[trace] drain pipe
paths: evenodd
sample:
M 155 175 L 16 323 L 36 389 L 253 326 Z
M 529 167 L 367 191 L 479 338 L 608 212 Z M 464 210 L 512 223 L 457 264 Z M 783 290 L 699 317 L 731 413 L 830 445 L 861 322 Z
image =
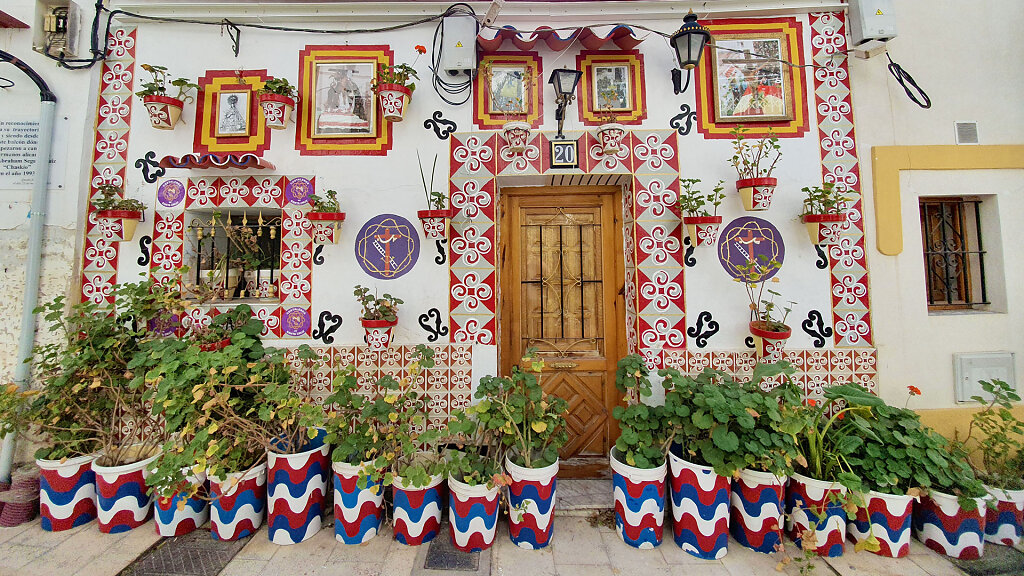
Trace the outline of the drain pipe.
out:
M 33 311 L 37 304 L 40 279 L 40 268 L 46 210 L 49 167 L 56 103 L 56 97 L 41 77 L 26 63 L 6 51 L 0 50 L 0 62 L 9 62 L 30 78 L 39 87 L 41 104 L 37 153 L 35 163 L 34 184 L 29 215 L 30 230 L 26 261 L 24 301 L 21 319 L 20 334 L 16 357 L 18 361 L 15 371 L 14 382 L 21 390 L 27 387 L 31 366 L 26 360 L 30 359 L 35 336 L 35 319 Z M 3 439 L 0 455 L 0 481 L 9 482 L 15 451 L 15 434 L 8 434 Z

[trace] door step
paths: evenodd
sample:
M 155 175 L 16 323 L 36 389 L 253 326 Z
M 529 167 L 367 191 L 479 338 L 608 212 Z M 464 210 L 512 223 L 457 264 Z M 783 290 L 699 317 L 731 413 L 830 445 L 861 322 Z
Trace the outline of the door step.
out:
M 588 517 L 597 512 L 613 509 L 614 503 L 612 479 L 607 479 L 559 479 L 557 485 L 557 501 L 555 509 L 555 516 L 565 516 Z

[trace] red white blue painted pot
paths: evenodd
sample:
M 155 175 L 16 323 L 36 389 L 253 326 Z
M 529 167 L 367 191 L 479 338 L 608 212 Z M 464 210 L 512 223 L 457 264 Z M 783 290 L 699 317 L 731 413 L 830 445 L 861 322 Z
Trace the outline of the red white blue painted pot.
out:
M 1016 546 L 1021 542 L 1024 523 L 1024 490 L 1006 490 L 988 487 L 988 491 L 996 504 L 995 508 L 988 508 L 985 529 L 985 541 L 1007 546 Z
M 508 488 L 509 506 L 509 531 L 511 541 L 518 546 L 527 549 L 538 549 L 546 547 L 550 543 L 553 533 L 553 516 L 557 481 L 556 477 L 559 467 L 558 461 L 546 467 L 534 469 L 518 466 L 506 457 L 505 468 L 512 480 Z
M 361 544 L 371 540 L 378 532 L 381 524 L 384 487 L 368 476 L 365 488 L 358 488 L 359 472 L 361 468 L 367 467 L 371 464 L 367 461 L 359 465 L 353 465 L 343 462 L 333 462 L 335 536 L 338 541 L 347 544 Z
M 729 531 L 729 514 L 730 482 L 728 477 L 717 475 L 711 467 L 698 465 L 684 460 L 676 455 L 674 450 L 669 454 L 674 530 L 674 538 L 677 545 L 689 554 L 702 559 L 720 559 L 726 555 Z
M 296 454 L 279 454 L 268 451 L 268 537 L 274 544 L 289 545 L 305 541 L 317 533 L 321 528 L 330 470 L 329 445 L 324 443 L 325 432 L 320 430 L 317 436 L 308 443 L 305 450 Z
M 443 476 L 439 474 L 433 477 L 425 487 L 414 487 L 406 485 L 404 479 L 396 477 L 392 485 L 394 512 L 394 537 L 400 543 L 412 546 L 430 542 L 438 533 L 441 520 L 443 501 Z
M 631 546 L 641 549 L 651 549 L 661 544 L 665 509 L 667 462 L 654 469 L 642 469 L 627 465 L 617 458 L 617 450 L 613 448 L 610 453 L 610 461 L 613 472 L 613 486 L 615 505 L 615 524 L 616 530 L 622 540 Z
M 70 529 L 90 522 L 97 517 L 95 472 L 91 468 L 97 454 L 67 459 L 63 462 L 56 460 L 35 460 L 40 470 L 40 506 L 41 526 L 43 530 L 56 532 Z
M 102 533 L 118 533 L 127 531 L 142 525 L 148 520 L 152 512 L 152 497 L 149 493 L 145 481 L 150 472 L 150 464 L 155 461 L 159 453 L 144 460 L 121 466 L 101 466 L 93 461 L 92 468 L 96 476 L 97 509 L 99 528 Z
M 500 492 L 500 486 L 489 488 L 485 485 L 471 486 L 448 476 L 449 494 L 449 531 L 452 544 L 456 549 L 466 552 L 481 551 L 491 547 L 494 541 L 498 516 L 498 507 Z
M 774 552 L 776 545 L 781 543 L 783 510 L 783 497 L 786 477 L 779 478 L 770 473 L 755 471 L 744 469 L 733 482 L 731 497 L 730 532 L 740 545 L 766 554 Z
M 790 538 L 802 549 L 802 534 L 809 530 L 815 531 L 817 546 L 815 551 L 819 556 L 836 557 L 843 555 L 846 535 L 847 517 L 838 497 L 847 493 L 846 487 L 834 482 L 828 482 L 810 478 L 799 474 L 790 477 L 786 495 L 786 529 Z
M 976 498 L 977 507 L 972 511 L 965 510 L 961 507 L 956 496 L 933 491 L 929 495 L 923 496 L 918 504 L 914 506 L 913 525 L 915 536 L 930 549 L 954 558 L 963 559 L 979 559 L 983 553 L 986 517 L 986 498 Z
M 914 497 L 903 495 L 893 495 L 873 491 L 863 496 L 864 505 L 859 507 L 855 518 L 847 524 L 847 534 L 852 541 L 859 542 L 867 539 L 873 534 L 879 544 L 879 550 L 874 553 L 880 556 L 896 558 L 908 556 L 910 550 L 911 522 Z
M 213 499 L 211 504 L 210 527 L 213 538 L 219 540 L 236 540 L 256 532 L 262 524 L 266 507 L 267 464 L 263 463 L 247 472 L 227 473 L 224 478 L 210 477 L 210 492 Z
M 185 499 L 184 505 L 179 510 L 179 503 L 183 498 L 182 494 L 176 493 L 171 497 L 157 497 L 154 504 L 155 508 L 154 519 L 157 533 L 164 537 L 180 536 L 190 533 L 209 520 L 209 501 L 199 496 L 205 496 L 207 479 L 206 472 L 202 471 L 198 474 L 190 475 L 186 480 L 189 484 L 201 486 L 196 496 Z

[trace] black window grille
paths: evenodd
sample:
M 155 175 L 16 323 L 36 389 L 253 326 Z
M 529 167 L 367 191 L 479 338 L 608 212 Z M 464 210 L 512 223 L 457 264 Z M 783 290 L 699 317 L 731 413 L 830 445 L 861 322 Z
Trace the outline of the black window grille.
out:
M 986 291 L 983 241 L 980 212 L 981 200 L 975 198 L 953 197 L 921 198 L 919 204 L 925 264 L 928 305 L 931 310 L 956 309 L 968 309 L 989 304 Z
M 281 262 L 281 211 L 238 209 L 206 213 L 190 213 L 188 230 L 192 244 L 190 252 L 193 266 L 190 276 L 198 292 L 211 300 L 265 299 L 277 298 L 277 285 Z

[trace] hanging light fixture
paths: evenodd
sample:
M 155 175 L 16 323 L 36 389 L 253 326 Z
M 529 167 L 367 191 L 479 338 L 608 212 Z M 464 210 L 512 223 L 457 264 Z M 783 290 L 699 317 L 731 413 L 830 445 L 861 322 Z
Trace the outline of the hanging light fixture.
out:
M 558 139 L 564 138 L 563 132 L 564 116 L 565 109 L 575 98 L 576 88 L 582 75 L 582 71 L 563 68 L 553 70 L 548 82 L 553 85 L 556 95 L 556 99 L 557 107 L 555 117 L 558 123 L 558 133 L 556 137 Z
M 687 72 L 686 85 L 679 89 L 680 74 L 678 69 L 673 71 L 673 80 L 676 94 L 682 93 L 688 88 L 691 70 L 698 65 L 705 45 L 711 40 L 711 35 L 707 27 L 700 24 L 696 15 L 691 9 L 684 19 L 683 26 L 671 37 L 670 42 L 675 51 L 679 67 Z

